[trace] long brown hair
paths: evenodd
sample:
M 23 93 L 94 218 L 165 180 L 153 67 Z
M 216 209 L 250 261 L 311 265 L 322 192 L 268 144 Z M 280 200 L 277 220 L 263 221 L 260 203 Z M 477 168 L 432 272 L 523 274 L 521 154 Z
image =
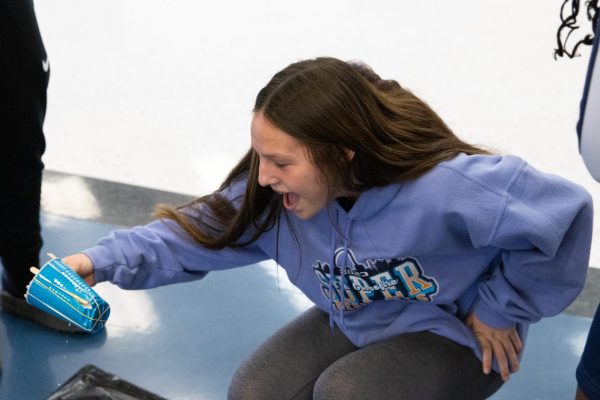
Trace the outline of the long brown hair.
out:
M 376 187 L 417 178 L 441 162 L 452 158 L 460 153 L 488 155 L 487 151 L 461 141 L 428 105 L 393 80 L 383 80 L 364 63 L 344 62 L 334 58 L 316 58 L 295 63 L 278 72 L 258 94 L 253 111 L 260 112 L 273 124 L 305 145 L 312 162 L 323 172 L 331 192 L 350 192 L 357 193 Z M 243 246 L 256 240 L 261 234 L 274 226 L 282 214 L 281 196 L 269 188 L 258 185 L 258 156 L 251 148 L 228 176 L 219 189 L 223 190 L 237 180 L 247 178 L 246 190 L 238 210 L 233 204 L 217 193 L 200 198 L 188 206 L 203 207 L 211 213 L 211 224 L 204 219 L 191 218 L 181 213 L 181 208 L 175 209 L 159 204 L 155 213 L 156 217 L 173 219 L 200 244 L 211 249 Z M 255 227 L 253 234 L 240 240 L 249 227 Z M 348 151 L 355 155 L 349 159 Z

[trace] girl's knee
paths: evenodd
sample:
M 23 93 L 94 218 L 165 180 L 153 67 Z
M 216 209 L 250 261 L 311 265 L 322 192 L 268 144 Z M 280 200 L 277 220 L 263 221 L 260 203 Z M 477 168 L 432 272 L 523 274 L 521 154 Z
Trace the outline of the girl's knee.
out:
M 312 391 L 313 381 L 304 382 L 301 377 L 287 373 L 279 374 L 271 368 L 262 368 L 256 365 L 250 360 L 246 362 L 237 370 L 232 379 L 228 391 L 228 400 L 273 400 L 290 399 L 303 400 L 312 398 Z
M 347 379 L 343 374 L 338 373 L 339 371 L 334 368 L 330 368 L 322 373 L 315 383 L 313 394 L 313 399 L 316 400 L 337 399 L 336 398 L 348 400 L 359 399 L 364 399 L 369 397 L 361 397 L 365 394 L 360 393 L 360 388 L 356 388 L 356 382 L 351 379 Z
M 255 370 L 243 364 L 235 373 L 230 383 L 228 390 L 228 400 L 242 400 L 265 399 L 264 394 L 265 389 L 264 387 L 264 381 L 254 374 Z

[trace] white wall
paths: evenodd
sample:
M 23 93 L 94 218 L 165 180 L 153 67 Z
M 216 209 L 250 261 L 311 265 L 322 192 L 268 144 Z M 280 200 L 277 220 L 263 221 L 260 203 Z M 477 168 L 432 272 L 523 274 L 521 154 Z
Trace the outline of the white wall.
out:
M 385 78 L 394 78 L 428 102 L 463 139 L 523 157 L 538 168 L 564 176 L 585 186 L 600 202 L 600 185 L 589 176 L 578 154 L 575 128 L 590 48 L 580 48 L 581 57 L 574 59 L 553 59 L 562 0 L 457 0 L 453 1 L 365 0 L 242 1 L 140 0 L 35 0 L 37 15 L 51 64 L 51 74 L 46 130 L 48 146 L 44 161 L 48 169 L 189 194 L 201 194 L 213 190 L 249 145 L 249 124 L 254 96 L 275 72 L 295 60 L 323 55 L 364 60 Z M 600 266 L 600 247 L 594 246 L 591 265 Z

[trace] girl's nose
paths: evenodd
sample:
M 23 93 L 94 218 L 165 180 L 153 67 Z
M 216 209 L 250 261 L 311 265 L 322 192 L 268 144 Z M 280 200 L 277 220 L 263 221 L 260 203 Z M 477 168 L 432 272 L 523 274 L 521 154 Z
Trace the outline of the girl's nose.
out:
M 264 187 L 269 186 L 274 184 L 278 181 L 274 173 L 273 174 L 273 169 L 268 166 L 266 162 L 260 161 L 259 163 L 258 180 L 258 184 Z

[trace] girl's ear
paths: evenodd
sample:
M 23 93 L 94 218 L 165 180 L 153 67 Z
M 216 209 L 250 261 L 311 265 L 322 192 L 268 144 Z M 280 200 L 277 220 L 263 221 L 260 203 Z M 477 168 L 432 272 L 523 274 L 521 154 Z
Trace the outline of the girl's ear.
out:
M 352 161 L 355 155 L 355 152 L 349 149 L 344 149 L 345 154 L 348 160 L 351 161 Z

